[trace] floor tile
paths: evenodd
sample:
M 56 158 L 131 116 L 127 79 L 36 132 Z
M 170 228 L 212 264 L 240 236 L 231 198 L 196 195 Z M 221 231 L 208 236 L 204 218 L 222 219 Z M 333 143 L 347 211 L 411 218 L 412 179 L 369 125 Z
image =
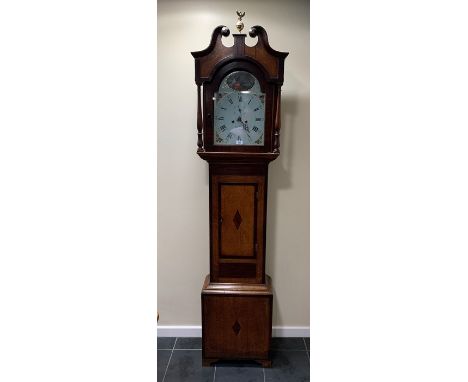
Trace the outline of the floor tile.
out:
M 167 350 L 168 349 L 172 350 L 174 346 L 174 343 L 176 339 L 175 337 L 158 337 L 157 340 L 157 349 L 160 350 L 165 349 Z
M 173 352 L 166 375 L 164 382 L 212 382 L 214 378 L 214 367 L 202 367 L 202 355 L 200 350 L 179 350 Z
M 253 362 L 252 363 L 246 362 L 217 362 L 216 365 L 216 382 L 264 382 L 264 375 L 263 370 L 261 366 Z
M 272 368 L 265 368 L 265 382 L 310 382 L 310 365 L 308 357 L 305 351 L 274 351 L 272 354 Z
M 271 349 L 274 350 L 301 350 L 305 351 L 306 349 L 303 338 L 301 337 L 293 337 L 287 338 L 279 337 L 275 337 L 273 338 L 272 339 L 272 344 Z
M 306 349 L 309 350 L 310 350 L 310 337 L 305 337 L 307 338 L 304 338 L 306 345 Z
M 158 382 L 162 382 L 172 350 L 158 350 L 157 353 L 157 380 Z
M 191 338 L 185 337 L 187 338 L 177 338 L 175 349 L 196 349 L 201 350 L 202 348 L 202 339 L 199 337 L 189 337 Z

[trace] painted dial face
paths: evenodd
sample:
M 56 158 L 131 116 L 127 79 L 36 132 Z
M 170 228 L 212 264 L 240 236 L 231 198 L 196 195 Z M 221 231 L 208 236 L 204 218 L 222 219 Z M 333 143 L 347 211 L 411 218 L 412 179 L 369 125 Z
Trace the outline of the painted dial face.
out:
M 265 95 L 261 91 L 259 84 L 256 78 L 248 72 L 242 71 L 239 71 L 228 74 L 223 80 L 214 98 L 214 145 L 243 145 L 264 146 L 265 105 Z

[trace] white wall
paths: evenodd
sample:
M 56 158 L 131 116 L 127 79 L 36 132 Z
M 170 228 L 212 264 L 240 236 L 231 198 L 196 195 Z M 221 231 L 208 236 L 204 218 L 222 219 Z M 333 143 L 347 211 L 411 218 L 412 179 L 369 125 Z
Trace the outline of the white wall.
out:
M 207 48 L 213 29 L 219 25 L 227 25 L 233 34 L 237 9 L 245 11 L 245 34 L 252 25 L 262 25 L 268 33 L 270 44 L 275 50 L 290 52 L 286 60 L 282 98 L 281 156 L 270 164 L 267 233 L 267 251 L 266 270 L 273 280 L 275 294 L 273 326 L 309 326 L 309 10 L 307 1 L 238 1 L 234 3 L 226 1 L 158 1 L 158 309 L 160 316 L 159 325 L 201 325 L 200 292 L 205 275 L 209 273 L 208 164 L 196 155 L 196 88 L 194 80 L 194 61 L 189 52 Z M 232 36 L 228 36 L 226 45 L 232 45 Z M 247 44 L 254 45 L 255 41 L 248 36 Z

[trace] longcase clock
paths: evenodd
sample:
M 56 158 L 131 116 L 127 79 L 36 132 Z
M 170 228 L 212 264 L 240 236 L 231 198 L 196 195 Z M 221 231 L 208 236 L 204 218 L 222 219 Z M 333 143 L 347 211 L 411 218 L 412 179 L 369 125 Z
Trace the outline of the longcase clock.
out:
M 272 328 L 272 305 L 273 295 L 270 277 L 265 272 L 268 164 L 280 155 L 280 119 L 281 87 L 283 83 L 284 61 L 288 53 L 277 51 L 270 47 L 265 29 L 260 26 L 253 26 L 248 33 L 252 37 L 259 37 L 256 45 L 251 47 L 245 44 L 246 34 L 233 34 L 235 44 L 230 47 L 224 45 L 221 38 L 231 33 L 225 25 L 214 28 L 209 46 L 202 51 L 192 52 L 195 62 L 195 78 L 198 94 L 198 106 L 197 129 L 198 133 L 197 154 L 209 163 L 210 274 L 206 276 L 201 295 L 202 303 L 202 356 L 205 367 L 218 359 L 256 360 L 266 367 L 271 366 L 270 351 Z M 238 11 L 239 19 L 237 26 L 240 33 L 243 27 L 241 20 L 242 14 Z

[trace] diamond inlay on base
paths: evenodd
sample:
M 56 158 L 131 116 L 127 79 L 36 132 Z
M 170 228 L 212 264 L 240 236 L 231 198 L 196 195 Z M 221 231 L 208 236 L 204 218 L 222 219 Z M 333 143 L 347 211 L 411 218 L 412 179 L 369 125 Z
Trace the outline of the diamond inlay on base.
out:
M 236 335 L 238 335 L 241 329 L 241 327 L 237 320 L 236 321 L 232 328 Z

